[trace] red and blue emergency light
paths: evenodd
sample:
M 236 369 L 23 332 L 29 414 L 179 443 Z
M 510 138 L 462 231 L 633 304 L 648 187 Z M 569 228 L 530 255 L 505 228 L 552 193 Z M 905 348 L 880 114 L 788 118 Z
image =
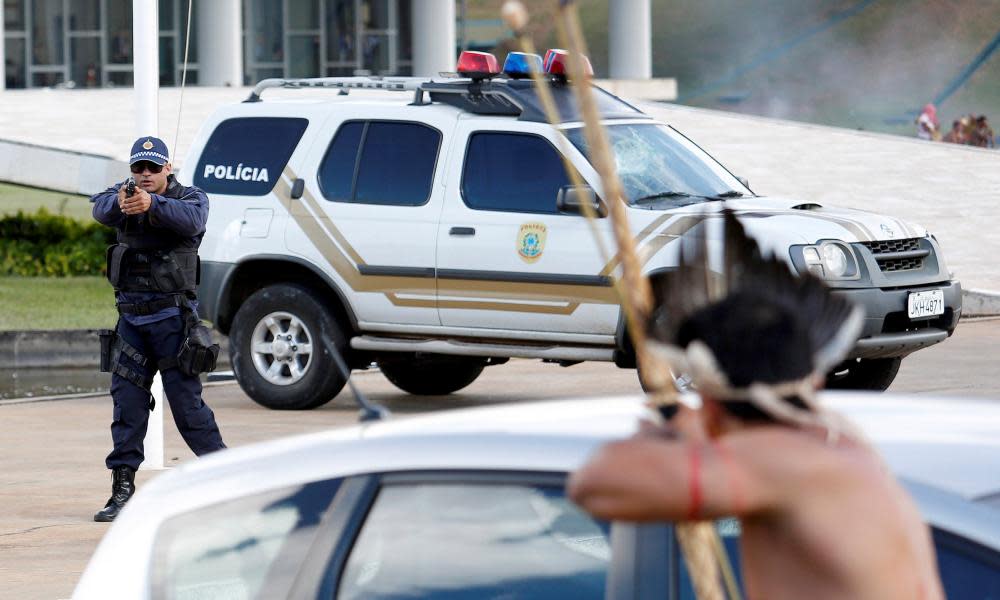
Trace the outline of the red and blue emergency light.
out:
M 549 74 L 562 78 L 566 78 L 569 74 L 569 55 L 567 51 L 562 49 L 549 49 L 546 53 L 544 60 L 544 71 Z M 593 69 L 589 60 L 586 56 L 582 56 L 584 73 L 588 77 L 593 77 Z
M 486 52 L 472 51 L 463 51 L 460 56 L 456 70 L 460 75 L 474 79 L 487 79 L 498 75 L 500 71 L 497 59 L 494 55 Z
M 532 54 L 521 52 L 509 52 L 503 67 L 503 72 L 513 79 L 520 79 L 530 77 L 532 72 L 543 73 L 543 64 L 542 57 L 537 54 Z

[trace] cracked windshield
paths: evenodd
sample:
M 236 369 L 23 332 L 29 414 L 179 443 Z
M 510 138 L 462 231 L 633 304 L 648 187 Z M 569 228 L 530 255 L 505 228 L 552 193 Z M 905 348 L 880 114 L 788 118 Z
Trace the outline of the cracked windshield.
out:
M 625 124 L 607 127 L 607 133 L 615 158 L 617 171 L 623 187 L 626 199 L 630 205 L 646 209 L 673 208 L 713 200 L 751 195 L 750 191 L 711 157 L 691 142 L 669 127 L 650 124 Z M 589 155 L 583 128 L 576 128 L 565 132 L 570 141 L 584 154 Z

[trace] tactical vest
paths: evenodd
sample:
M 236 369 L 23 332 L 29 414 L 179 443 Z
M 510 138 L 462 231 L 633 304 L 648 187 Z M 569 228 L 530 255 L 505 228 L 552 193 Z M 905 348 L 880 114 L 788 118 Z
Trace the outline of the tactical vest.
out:
M 136 221 L 129 221 L 126 226 L 118 232 L 118 244 L 109 247 L 107 253 L 107 278 L 116 291 L 174 293 L 195 292 L 200 276 L 200 263 L 198 255 L 197 241 L 180 236 L 169 229 L 151 226 L 146 219 L 137 219 L 134 227 L 130 226 Z

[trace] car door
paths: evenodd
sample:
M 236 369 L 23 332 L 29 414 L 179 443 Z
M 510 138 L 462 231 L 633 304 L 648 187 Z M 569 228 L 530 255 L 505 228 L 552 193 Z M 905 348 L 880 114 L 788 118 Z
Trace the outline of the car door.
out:
M 518 131 L 510 131 L 510 119 L 460 119 L 450 161 L 456 168 L 449 175 L 438 238 L 437 280 L 439 312 L 443 326 L 501 337 L 550 337 L 553 332 L 564 334 L 563 339 L 588 343 L 610 343 L 616 328 L 619 310 L 609 276 L 609 261 L 599 251 L 587 220 L 580 215 L 560 213 L 555 204 L 558 190 L 570 183 L 559 154 L 559 134 L 546 124 L 518 123 Z M 608 219 L 600 219 L 596 226 L 608 238 Z
M 610 556 L 609 527 L 582 512 L 565 497 L 565 475 L 559 474 L 480 471 L 383 474 L 349 479 L 342 487 L 326 521 L 330 527 L 317 536 L 317 543 L 301 570 L 300 583 L 290 598 L 396 598 L 400 597 L 449 598 L 604 598 Z
M 436 240 L 444 164 L 440 157 L 450 127 L 448 118 L 428 111 L 421 122 L 403 120 L 392 110 L 366 109 L 364 118 L 332 118 L 301 167 L 302 171 L 291 176 L 305 181 L 302 197 L 289 202 L 293 219 L 285 233 L 288 248 L 325 267 L 348 297 L 362 329 L 380 324 L 439 325 L 434 276 Z

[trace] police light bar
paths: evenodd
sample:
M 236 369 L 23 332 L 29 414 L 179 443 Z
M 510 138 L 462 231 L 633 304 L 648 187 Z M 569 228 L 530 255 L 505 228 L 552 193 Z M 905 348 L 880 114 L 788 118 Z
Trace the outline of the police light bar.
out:
M 562 49 L 549 49 L 546 53 L 544 60 L 544 71 L 552 75 L 562 78 L 566 78 L 569 74 L 569 55 L 567 51 Z M 584 73 L 589 77 L 593 77 L 593 69 L 589 60 L 586 56 L 582 56 Z
M 513 79 L 520 79 L 530 77 L 532 72 L 543 73 L 543 64 L 542 57 L 537 54 L 531 54 L 520 52 L 509 52 L 503 67 L 503 72 Z
M 500 71 L 497 59 L 494 55 L 489 53 L 476 51 L 463 51 L 460 56 L 456 70 L 460 75 L 474 79 L 487 79 L 499 74 Z

